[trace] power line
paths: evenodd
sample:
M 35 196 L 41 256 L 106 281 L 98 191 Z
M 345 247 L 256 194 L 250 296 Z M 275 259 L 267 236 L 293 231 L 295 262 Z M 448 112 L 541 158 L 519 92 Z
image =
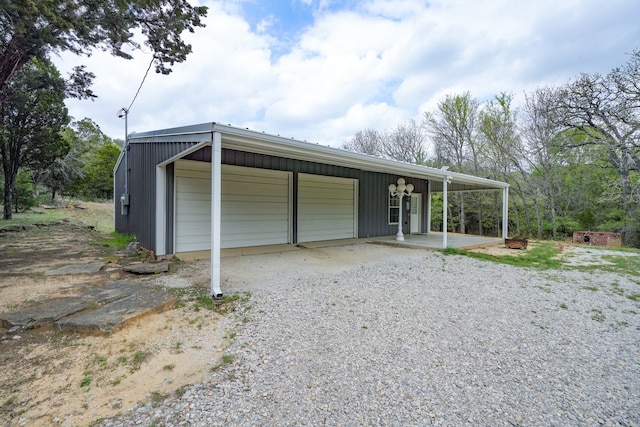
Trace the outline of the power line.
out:
M 137 97 L 141 90 L 144 84 L 149 72 L 155 58 L 153 55 L 149 63 L 148 67 L 140 84 L 129 106 L 126 110 L 127 114 L 130 109 L 137 98 Z

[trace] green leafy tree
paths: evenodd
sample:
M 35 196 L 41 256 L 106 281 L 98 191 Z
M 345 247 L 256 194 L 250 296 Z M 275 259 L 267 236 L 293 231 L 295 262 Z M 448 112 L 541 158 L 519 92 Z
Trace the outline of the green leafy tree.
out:
M 62 135 L 71 148 L 66 155 L 55 160 L 48 168 L 34 172 L 34 182 L 45 185 L 51 190 L 51 198 L 53 203 L 58 192 L 77 197 L 95 197 L 92 192 L 88 176 L 90 163 L 93 162 L 97 152 L 105 145 L 114 143 L 112 139 L 105 135 L 97 124 L 90 119 L 86 118 L 71 124 L 63 130 Z
M 60 131 L 70 121 L 64 104 L 66 84 L 55 67 L 48 61 L 34 59 L 21 70 L 7 87 L 7 96 L 4 103 L 0 104 L 0 155 L 4 178 L 4 219 L 11 219 L 12 196 L 19 170 L 24 167 L 34 170 L 45 169 L 57 158 L 65 155 L 70 147 L 62 137 Z
M 116 144 L 112 142 L 107 142 L 99 147 L 92 159 L 86 168 L 87 173 L 86 178 L 86 187 L 88 191 L 88 196 L 97 199 L 111 199 L 113 196 L 113 170 L 121 151 L 120 147 Z
M 15 213 L 22 211 L 26 211 L 36 205 L 36 200 L 34 196 L 34 187 L 32 181 L 31 172 L 22 168 L 18 173 L 13 191 L 13 205 Z
M 175 63 L 183 62 L 191 51 L 191 46 L 183 41 L 180 35 L 185 31 L 194 32 L 194 28 L 204 26 L 201 19 L 206 16 L 207 10 L 206 6 L 192 6 L 185 0 L 134 0 L 130 1 L 112 0 L 0 0 L 0 104 L 5 102 L 8 85 L 20 70 L 34 58 L 45 59 L 51 54 L 69 51 L 78 54 L 90 54 L 94 48 L 110 51 L 113 55 L 127 59 L 132 59 L 131 50 L 141 48 L 134 35 L 139 32 L 144 36 L 144 44 L 152 50 L 156 71 L 167 75 Z M 75 91 L 71 96 L 83 98 L 94 96 L 87 89 L 92 76 L 82 66 L 74 70 L 70 85 Z

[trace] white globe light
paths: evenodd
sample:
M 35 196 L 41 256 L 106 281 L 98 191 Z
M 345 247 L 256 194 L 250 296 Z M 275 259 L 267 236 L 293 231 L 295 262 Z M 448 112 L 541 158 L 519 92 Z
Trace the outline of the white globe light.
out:
M 394 184 L 390 184 L 388 187 L 389 192 L 393 193 L 394 192 L 396 191 L 396 185 Z
M 405 179 L 403 178 L 398 178 L 397 182 L 399 186 L 402 185 L 406 184 L 405 183 Z
M 414 188 L 413 184 L 408 184 L 406 187 L 407 192 L 410 194 L 414 189 Z
M 397 187 L 397 191 L 401 193 L 403 193 L 405 191 L 406 187 L 407 186 L 403 184 L 399 184 Z

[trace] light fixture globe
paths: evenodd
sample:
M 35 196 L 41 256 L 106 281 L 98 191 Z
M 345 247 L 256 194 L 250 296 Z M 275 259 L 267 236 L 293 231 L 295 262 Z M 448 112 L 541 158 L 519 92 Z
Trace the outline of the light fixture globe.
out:
M 410 195 L 414 189 L 414 188 L 413 184 L 407 184 L 406 189 L 406 190 Z
M 405 179 L 403 178 L 398 178 L 397 182 L 399 186 L 402 185 L 406 184 L 405 183 Z
M 400 184 L 397 186 L 397 190 L 399 193 L 403 193 L 405 191 L 406 187 L 406 185 L 404 184 Z
M 394 193 L 396 190 L 396 185 L 394 184 L 390 184 L 388 187 L 389 192 Z

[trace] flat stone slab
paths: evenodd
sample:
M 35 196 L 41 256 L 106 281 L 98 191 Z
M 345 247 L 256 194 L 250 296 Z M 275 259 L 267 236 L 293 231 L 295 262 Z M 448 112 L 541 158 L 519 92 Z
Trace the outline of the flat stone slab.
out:
M 124 271 L 136 274 L 157 274 L 169 271 L 171 263 L 167 261 L 162 261 L 164 262 L 150 263 L 132 264 L 127 266 L 123 268 Z
M 65 330 L 78 332 L 98 334 L 109 333 L 122 327 L 131 321 L 147 314 L 164 311 L 173 307 L 176 303 L 176 298 L 161 290 L 149 287 L 144 287 L 134 294 L 130 295 L 107 304 L 95 310 L 59 320 L 54 324 Z
M 11 313 L 0 315 L 0 321 L 3 327 L 10 328 L 16 326 L 20 326 L 26 328 L 40 327 L 53 322 L 62 318 L 82 311 L 87 310 L 96 305 L 96 302 L 80 297 L 64 297 L 60 298 L 53 298 Z
M 78 264 L 65 266 L 52 270 L 48 271 L 43 274 L 46 276 L 62 275 L 81 274 L 94 274 L 100 272 L 104 266 L 104 262 L 92 262 L 90 263 Z
M 84 293 L 83 297 L 97 302 L 101 304 L 104 304 L 121 299 L 134 294 L 142 289 L 148 288 L 145 284 L 138 282 L 123 280 L 113 282 L 109 282 L 99 286 L 91 288 Z
M 129 320 L 151 312 L 163 311 L 175 305 L 175 298 L 169 294 L 161 290 L 143 283 L 123 280 L 107 283 L 101 286 L 91 288 L 79 296 L 56 298 L 46 300 L 20 310 L 6 314 L 0 314 L 0 322 L 3 327 L 9 328 L 17 326 L 25 328 L 36 328 L 51 324 L 77 331 L 82 331 L 92 333 L 107 333 L 112 331 Z

